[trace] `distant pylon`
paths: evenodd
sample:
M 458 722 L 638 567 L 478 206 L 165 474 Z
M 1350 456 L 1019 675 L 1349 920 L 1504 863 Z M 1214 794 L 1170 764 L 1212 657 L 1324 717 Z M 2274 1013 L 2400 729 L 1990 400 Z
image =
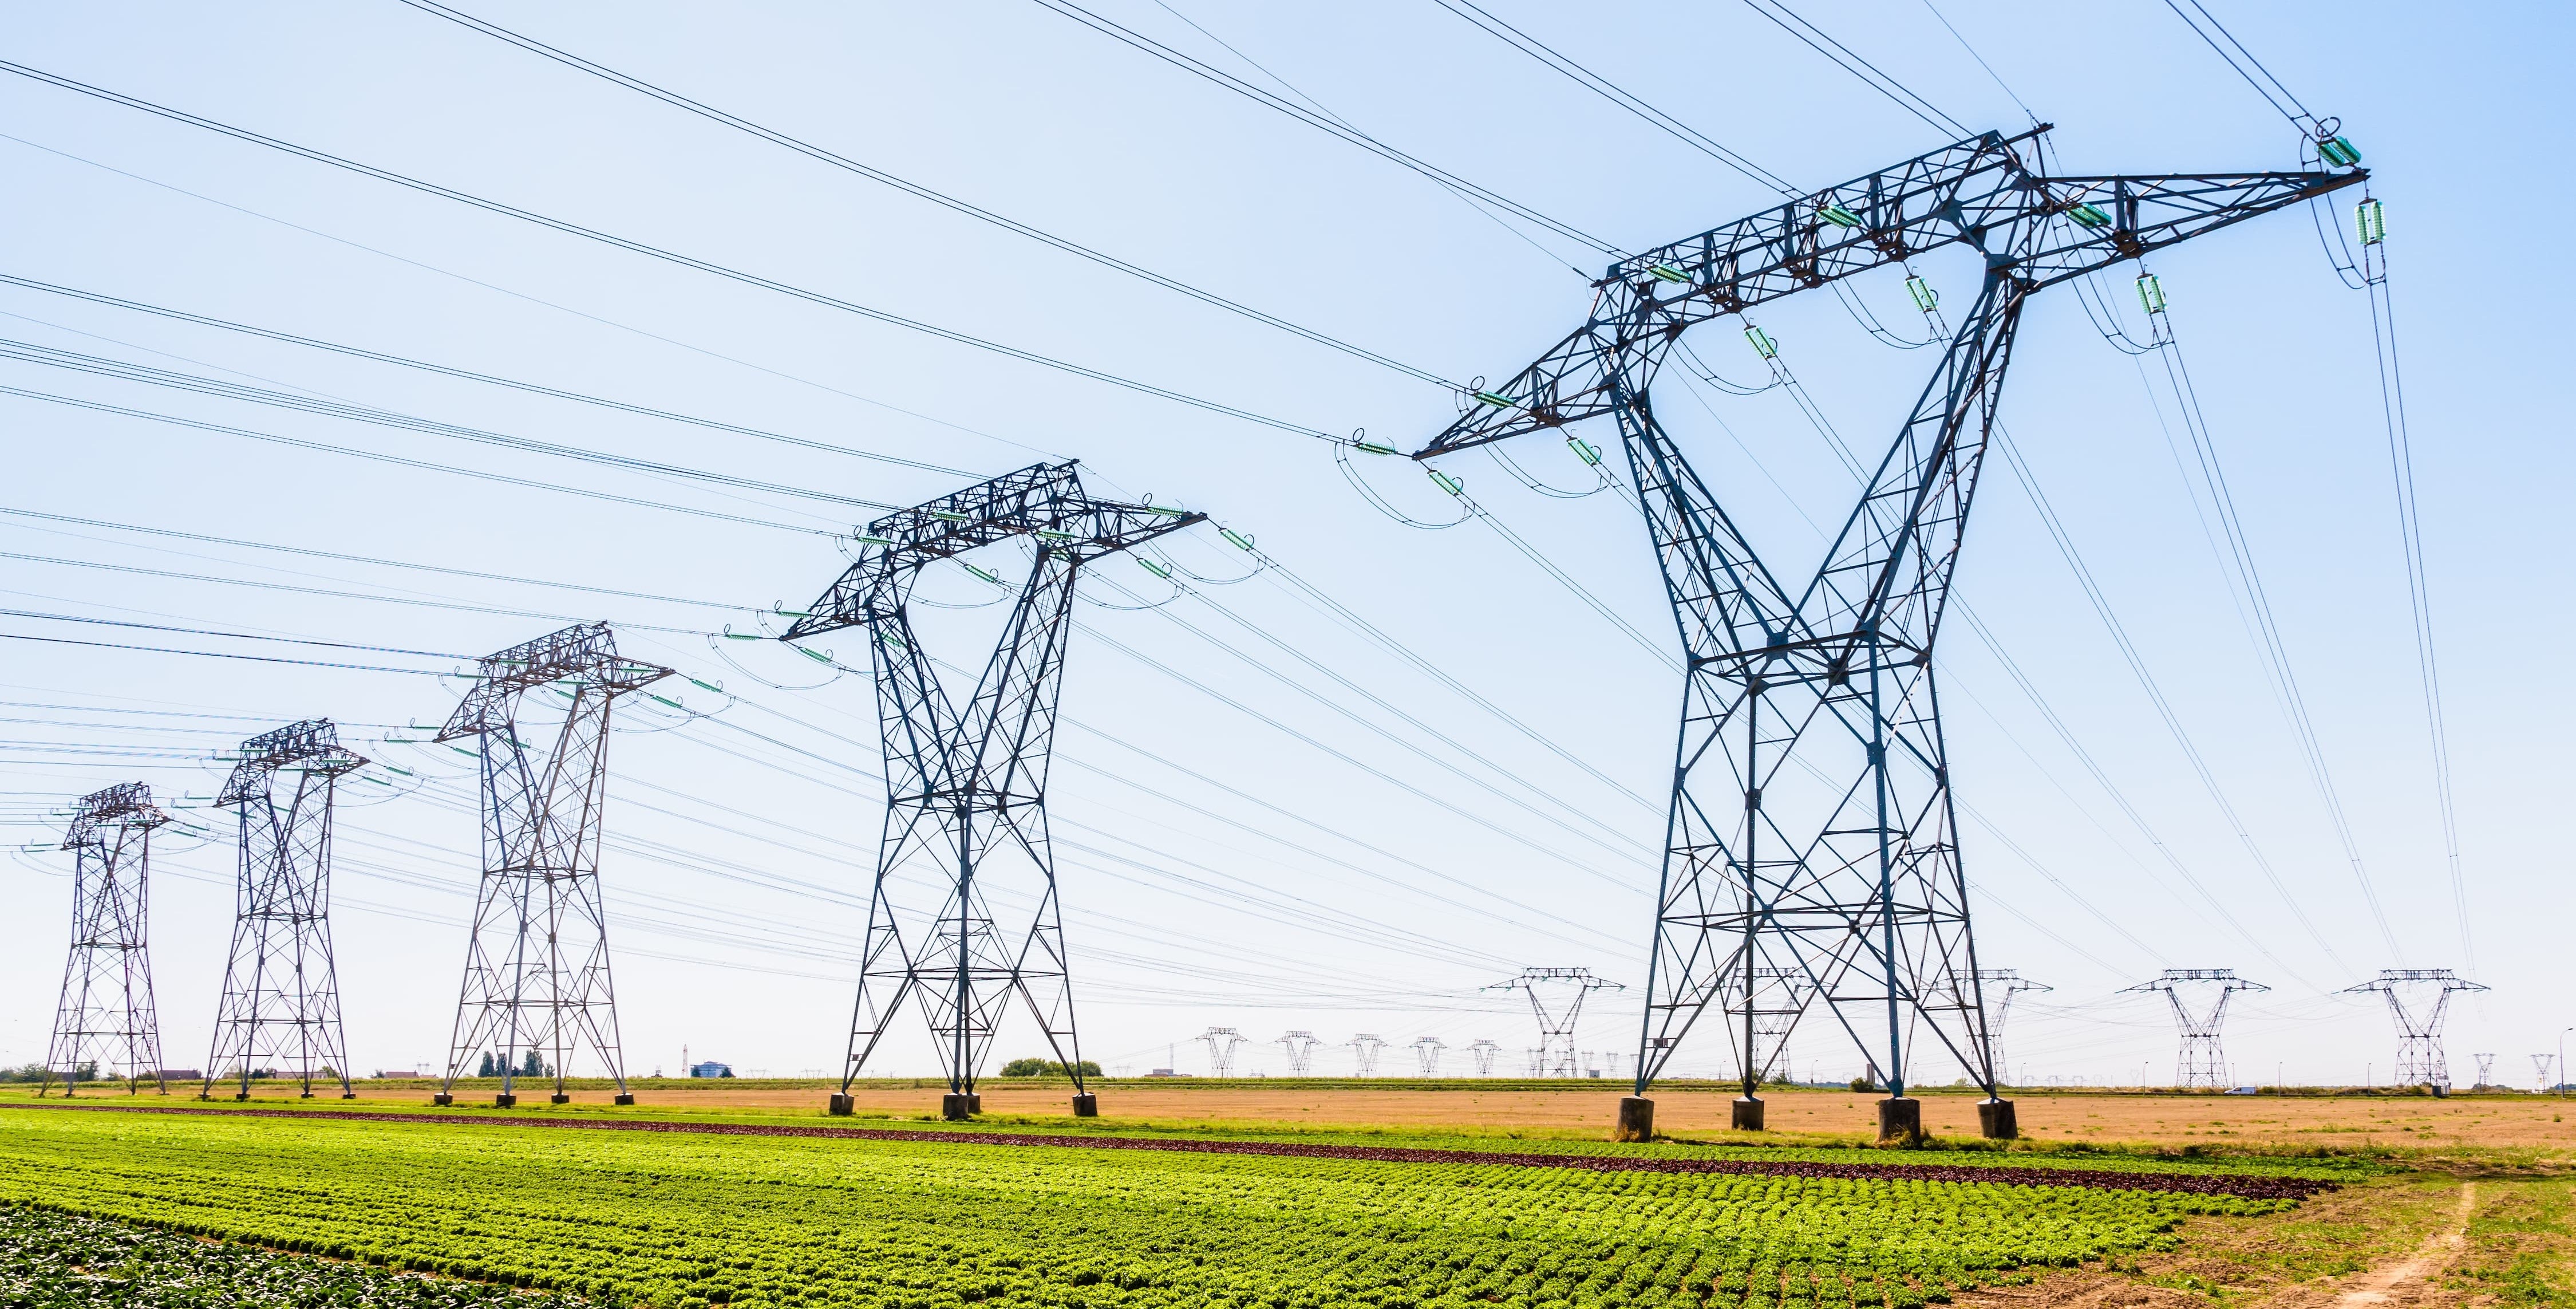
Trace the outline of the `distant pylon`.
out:
M 2222 1088 L 2228 1084 L 2228 1072 L 2220 1031 L 2233 994 L 2239 991 L 2269 991 L 2269 987 L 2237 976 L 2231 969 L 2168 969 L 2158 978 L 2124 989 L 2122 993 L 2162 992 L 2167 996 L 2180 1031 L 2181 1044 L 2177 1067 L 2177 1085 L 2186 1088 Z M 2214 995 L 2203 1008 L 2187 1005 L 2182 995 L 2185 988 L 2201 995 Z
M 1741 968 L 1725 975 L 1722 1005 L 1728 1039 L 1738 1058 L 1742 1097 L 1755 1097 L 1761 1081 L 1771 1077 L 1788 1038 L 1805 1012 L 1814 991 L 1805 969 L 1754 965 L 1748 953 Z
M 2441 1036 L 2450 995 L 2463 991 L 2485 991 L 2492 988 L 2458 977 L 2447 969 L 2384 969 L 2376 979 L 2347 988 L 2344 993 L 2378 992 L 2384 995 L 2400 1036 L 2394 1084 L 2402 1086 L 2432 1086 L 2447 1089 L 2451 1082 Z M 2402 997 L 2408 993 L 2418 998 L 2412 1007 Z
M 1291 1076 L 1302 1077 L 1311 1076 L 1312 1051 L 1321 1043 L 1310 1031 L 1297 1030 L 1286 1033 L 1275 1042 L 1283 1046 L 1287 1054 Z
M 1473 1063 L 1477 1077 L 1490 1077 L 1501 1048 L 1491 1039 L 1479 1039 L 1467 1048 Z
M 148 955 L 149 833 L 169 819 L 152 802 L 147 784 L 129 781 L 82 797 L 62 847 L 75 854 L 72 938 L 40 1098 L 57 1076 L 64 1078 L 68 1098 L 85 1075 L 94 1080 L 103 1069 L 127 1083 L 131 1095 L 147 1077 L 166 1095 Z
M 1212 1027 L 1195 1039 L 1207 1046 L 1212 1076 L 1223 1078 L 1232 1076 L 1235 1052 L 1247 1040 L 1238 1030 L 1230 1027 Z
M 1424 1036 L 1411 1043 L 1411 1048 L 1415 1054 L 1420 1075 L 1426 1078 L 1438 1077 L 1442 1054 L 1445 1049 L 1445 1043 L 1435 1036 Z
M 214 1081 L 238 1079 L 235 1099 L 246 1099 L 261 1056 L 277 1057 L 301 1082 L 303 1098 L 311 1098 L 316 1069 L 340 1082 L 343 1098 L 352 1098 L 328 914 L 332 816 L 336 778 L 368 762 L 339 745 L 333 723 L 317 718 L 283 727 L 246 740 L 216 803 L 239 811 L 237 911 L 227 971 L 200 1098 L 210 1097 Z
M 571 1059 L 586 1049 L 597 1057 L 616 1086 L 616 1104 L 633 1104 L 625 1079 L 599 872 L 599 851 L 611 707 L 616 698 L 672 675 L 671 670 L 619 657 L 607 623 L 573 626 L 481 659 L 478 679 L 434 740 L 477 737 L 481 764 L 484 862 L 449 1057 L 437 1103 L 451 1104 L 454 1081 L 473 1072 L 468 1062 L 487 1052 L 497 1055 L 503 1083 L 496 1105 L 514 1106 L 517 1076 L 552 1077 L 554 1103 L 569 1102 L 563 1085 Z
M 2008 1064 L 2005 1053 L 2004 1040 L 2007 1019 L 2015 996 L 2027 992 L 2049 993 L 2053 987 L 2020 976 L 2015 969 L 1979 969 L 1977 975 L 1980 987 L 1992 1006 L 1989 1016 L 1989 1038 L 1995 1080 L 1999 1083 L 2009 1081 Z
M 1577 1077 L 1575 1029 L 1585 999 L 1594 989 L 1625 989 L 1621 984 L 1592 975 L 1587 968 L 1530 967 L 1516 977 L 1482 988 L 1486 990 L 1506 989 L 1526 991 L 1540 1029 L 1541 1046 L 1532 1052 L 1532 1077 Z
M 1363 1033 L 1354 1036 L 1349 1045 L 1354 1050 L 1358 1077 L 1375 1077 L 1379 1053 L 1387 1044 L 1376 1034 Z
M 2538 1078 L 2537 1090 L 2545 1092 L 2551 1089 L 2551 1071 L 2554 1055 L 2545 1053 L 2531 1055 Z
M 2498 1056 L 2493 1053 L 2477 1053 L 2472 1056 L 2477 1061 L 2478 1069 L 2476 1086 L 2485 1087 L 2493 1084 L 2492 1077 L 2493 1064 Z

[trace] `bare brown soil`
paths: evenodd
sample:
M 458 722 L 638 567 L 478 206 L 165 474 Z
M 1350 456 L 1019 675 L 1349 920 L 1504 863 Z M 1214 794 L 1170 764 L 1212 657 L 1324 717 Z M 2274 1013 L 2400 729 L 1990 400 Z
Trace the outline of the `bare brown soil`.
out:
M 2096 1093 L 2017 1096 L 2018 1118 L 2025 1137 L 2129 1144 L 2287 1147 L 2324 1150 L 2365 1147 L 2569 1149 L 2576 1146 L 2576 1103 L 2539 1097 L 2238 1097 Z M 1452 1087 L 1443 1089 L 1306 1086 L 1283 1081 L 1274 1086 L 1111 1083 L 1098 1088 L 1102 1114 L 1110 1123 L 1335 1128 L 1439 1129 L 1560 1136 L 1607 1134 L 1623 1089 L 1595 1084 L 1557 1089 Z M 818 1112 L 830 1088 L 819 1083 L 800 1086 L 646 1085 L 636 1088 L 641 1109 L 810 1114 Z M 1767 1122 L 1773 1133 L 1851 1136 L 1874 1130 L 1874 1097 L 1844 1092 L 1766 1092 Z M 1664 1088 L 1655 1091 L 1657 1129 L 1689 1138 L 1727 1136 L 1731 1090 Z M 1064 1083 L 1020 1084 L 995 1079 L 980 1088 L 986 1116 L 1071 1119 L 1070 1090 Z M 940 1104 L 938 1083 L 861 1083 L 853 1088 L 858 1116 L 878 1118 L 935 1115 Z M 1972 1137 L 1978 1133 L 1974 1096 L 1932 1093 L 1922 1098 L 1925 1127 L 1937 1136 Z M 429 1088 L 363 1086 L 355 1107 L 409 1107 L 425 1102 Z M 545 1107 L 545 1087 L 522 1087 L 521 1110 Z M 604 1105 L 605 1091 L 575 1091 L 579 1106 Z M 490 1091 L 459 1090 L 459 1103 L 489 1103 Z M 257 1099 L 292 1098 L 291 1089 L 263 1090 Z

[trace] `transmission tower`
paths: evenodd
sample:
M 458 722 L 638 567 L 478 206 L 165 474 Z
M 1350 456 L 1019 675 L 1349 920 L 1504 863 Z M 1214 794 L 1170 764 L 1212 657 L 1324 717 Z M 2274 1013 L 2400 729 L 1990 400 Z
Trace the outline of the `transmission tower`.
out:
M 2452 993 L 2492 989 L 2456 976 L 2449 969 L 2383 969 L 2376 979 L 2345 989 L 2345 993 L 2377 992 L 2383 994 L 2400 1035 L 2394 1083 L 2400 1086 L 2422 1085 L 2448 1090 L 2450 1079 L 2441 1033 Z M 2417 1002 L 2410 1007 L 2406 999 L 2411 996 Z
M 2554 1054 L 2531 1054 L 2538 1078 L 2537 1090 L 2544 1093 L 2551 1089 L 2551 1071 Z
M 1349 1045 L 1355 1052 L 1357 1077 L 1375 1077 L 1379 1053 L 1387 1045 L 1378 1035 L 1362 1033 L 1354 1036 Z
M 2232 995 L 2240 991 L 2267 992 L 2270 987 L 2239 977 L 2231 969 L 2168 969 L 2158 978 L 2122 990 L 2121 994 L 2161 992 L 2168 998 L 2181 1035 L 2176 1084 L 2184 1088 L 2223 1088 L 2229 1085 L 2228 1069 L 2221 1041 L 2221 1029 Z M 2185 1001 L 2186 990 L 2198 997 L 2199 1003 Z
M 1478 1077 L 1490 1077 L 1501 1048 L 1490 1039 L 1480 1039 L 1467 1047 Z
M 1591 992 L 1601 989 L 1624 989 L 1624 985 L 1592 975 L 1587 968 L 1530 967 L 1514 978 L 1487 986 L 1483 990 L 1517 990 L 1526 992 L 1540 1030 L 1541 1046 L 1531 1051 L 1532 1077 L 1579 1076 L 1574 1042 L 1576 1026 L 1585 1000 Z
M 1212 1076 L 1222 1078 L 1233 1076 L 1233 1062 L 1237 1049 L 1247 1040 L 1238 1030 L 1230 1027 L 1212 1027 L 1196 1039 L 1207 1046 Z
M 672 675 L 670 670 L 620 657 L 607 623 L 572 626 L 481 659 L 477 681 L 433 740 L 477 739 L 482 787 L 484 863 L 448 1060 L 437 1104 L 453 1104 L 453 1085 L 479 1054 L 492 1053 L 502 1067 L 496 1107 L 514 1107 L 519 1076 L 552 1077 L 552 1103 L 566 1103 L 565 1079 L 571 1059 L 586 1049 L 599 1059 L 616 1086 L 615 1103 L 633 1104 L 624 1074 L 598 865 L 608 738 L 615 699 Z
M 2361 170 L 2190 176 L 2046 177 L 2027 158 L 2045 127 L 2011 137 L 1990 132 L 1609 266 L 1585 323 L 1512 379 L 1473 394 L 1471 410 L 1412 456 L 1420 461 L 1605 415 L 1614 418 L 1677 620 L 1687 673 L 1635 1091 L 1620 1107 L 1622 1138 L 1652 1135 L 1651 1084 L 1705 1008 L 1762 967 L 1801 969 L 1866 1054 L 1883 1053 L 1891 1097 L 1881 1106 L 1881 1138 L 1920 1138 L 1919 1105 L 1903 1094 L 1917 1031 L 1966 1067 L 1988 1094 L 1981 1125 L 1992 1137 L 2016 1134 L 2011 1106 L 1997 1092 L 1931 668 L 1933 644 L 2022 310 L 2037 291 L 2364 180 Z M 1984 282 L 1937 369 L 1817 571 L 1804 582 L 1772 574 L 1658 422 L 1649 387 L 1688 327 L 1952 245 L 1972 246 L 1985 260 Z M 1599 452 L 1574 436 L 1575 452 L 1591 462 Z
M 355 1098 L 349 1079 L 329 920 L 329 881 L 333 808 L 338 776 L 364 766 L 367 761 L 339 745 L 333 723 L 317 718 L 284 726 L 246 741 L 216 803 L 237 808 L 240 822 L 236 919 L 224 987 L 199 1098 L 209 1098 L 216 1079 L 238 1077 L 234 1099 L 247 1100 L 257 1060 L 270 1055 L 296 1072 L 304 1098 L 311 1098 L 316 1069 L 339 1080 L 344 1098 Z
M 2030 992 L 2045 993 L 2053 991 L 2053 987 L 2022 977 L 2014 969 L 1979 969 L 1977 977 L 1983 992 L 1993 1006 L 1988 1025 L 1989 1043 L 1996 1077 L 1999 1083 L 2008 1078 L 2010 1066 L 2005 1056 L 2004 1037 L 2006 1022 L 2015 996 Z
M 1287 1055 L 1291 1076 L 1304 1077 L 1311 1075 L 1312 1052 L 1321 1043 L 1311 1032 L 1302 1030 L 1289 1031 L 1275 1042 L 1282 1045 Z
M 917 1001 L 935 1038 L 949 1086 L 942 1115 L 962 1119 L 980 1106 L 974 1087 L 997 1026 L 1015 996 L 1026 1003 L 1061 1063 L 1074 1070 L 1076 1115 L 1096 1115 L 1096 1098 L 1080 1075 L 1071 986 L 1045 809 L 1045 791 L 1076 577 L 1084 564 L 1204 520 L 1200 513 L 1092 499 L 1069 463 L 1035 465 L 877 520 L 859 537 L 856 561 L 783 635 L 791 641 L 856 626 L 866 627 L 877 687 L 888 795 L 847 1057 L 831 1113 L 851 1112 L 849 1087 L 909 996 Z M 1015 538 L 1029 544 L 1034 562 L 1001 634 L 962 710 L 952 701 L 911 622 L 909 597 L 925 566 Z M 1035 905 L 1027 919 L 1001 923 L 988 907 L 988 882 Z M 899 888 L 925 882 L 942 888 L 943 899 L 933 914 L 897 902 Z
M 2482 1088 L 2493 1085 L 2492 1077 L 2493 1067 L 2497 1055 L 2493 1053 L 2478 1053 L 2472 1055 L 2478 1064 L 2477 1087 Z
M 148 953 L 149 832 L 169 820 L 152 802 L 148 784 L 130 781 L 81 797 L 62 847 L 75 855 L 72 938 L 40 1098 L 60 1075 L 68 1099 L 84 1078 L 95 1080 L 100 1072 L 127 1083 L 130 1095 L 148 1078 L 166 1095 Z
M 1438 1037 L 1426 1036 L 1410 1044 L 1416 1058 L 1420 1075 L 1425 1078 L 1438 1078 L 1442 1054 L 1446 1047 Z
M 1768 1077 L 1814 993 L 1808 977 L 1802 970 L 1764 966 L 1753 969 L 1749 977 L 1737 973 L 1726 978 L 1722 1009 L 1728 1020 L 1726 1028 L 1740 1070 L 1740 1096 L 1732 1105 L 1731 1125 L 1734 1130 L 1764 1131 L 1764 1106 L 1757 1093 L 1760 1082 Z

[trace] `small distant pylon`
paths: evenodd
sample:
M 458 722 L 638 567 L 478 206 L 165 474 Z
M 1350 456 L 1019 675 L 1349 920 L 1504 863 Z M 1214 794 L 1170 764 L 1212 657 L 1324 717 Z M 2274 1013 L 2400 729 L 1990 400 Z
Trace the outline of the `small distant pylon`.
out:
M 2010 1080 L 2010 1067 L 2005 1054 L 2004 1038 L 2007 1018 L 2017 995 L 2028 992 L 2047 993 L 2054 989 L 2037 981 L 2021 977 L 2014 968 L 1979 969 L 1976 975 L 1982 992 L 1992 1006 L 1989 1016 L 1989 1037 L 1994 1078 L 2000 1084 Z
M 1220 1078 L 1231 1077 L 1236 1050 L 1247 1040 L 1238 1030 L 1230 1027 L 1211 1027 L 1195 1039 L 1207 1046 L 1212 1076 Z
M 1354 1051 L 1358 1077 L 1372 1077 L 1376 1075 L 1378 1056 L 1387 1043 L 1375 1034 L 1362 1033 L 1354 1036 L 1349 1044 Z
M 1445 1043 L 1435 1036 L 1424 1036 L 1411 1043 L 1411 1048 L 1415 1054 L 1420 1075 L 1426 1078 L 1437 1078 Z
M 1587 968 L 1529 967 L 1516 977 L 1482 988 L 1517 990 L 1527 993 L 1540 1029 L 1541 1046 L 1532 1052 L 1532 1077 L 1574 1077 L 1578 1075 L 1575 1030 L 1584 1001 L 1594 989 L 1625 989 L 1621 984 L 1593 975 Z
M 2488 991 L 2486 986 L 2458 977 L 2449 969 L 2384 969 L 2376 979 L 2347 988 L 2345 993 L 2377 992 L 2384 995 L 2400 1036 L 2395 1075 L 2395 1085 L 2448 1088 L 2451 1083 L 2441 1036 L 2450 995 L 2464 991 Z M 2419 998 L 2412 1007 L 2404 1000 L 2408 993 Z
M 2477 1061 L 2478 1070 L 2476 1086 L 2481 1088 L 2493 1085 L 2493 1065 L 2498 1055 L 2491 1053 L 2474 1053 L 2473 1058 Z
M 225 983 L 199 1098 L 209 1098 L 216 1079 L 238 1079 L 235 1099 L 247 1099 L 256 1065 L 263 1055 L 277 1058 L 301 1080 L 301 1098 L 311 1098 L 316 1070 L 339 1079 L 343 1098 L 352 1098 L 328 914 L 332 813 L 337 777 L 367 764 L 365 759 L 339 746 L 333 723 L 317 718 L 292 724 L 247 740 L 215 803 L 237 808 L 240 818 L 237 913 Z
M 1311 1076 L 1313 1050 L 1321 1043 L 1310 1031 L 1295 1030 L 1286 1033 L 1275 1042 L 1283 1047 L 1287 1055 L 1291 1076 L 1300 1077 Z
M 61 849 L 75 853 L 72 938 L 40 1098 L 60 1075 L 69 1098 L 88 1069 L 92 1080 L 103 1069 L 127 1083 L 130 1095 L 148 1078 L 166 1095 L 148 955 L 149 832 L 170 820 L 152 801 L 147 783 L 129 781 L 82 797 Z
M 2266 992 L 2270 987 L 2237 976 L 2232 969 L 2167 969 L 2160 977 L 2125 989 L 2122 993 L 2163 992 L 2167 997 L 2180 1030 L 2181 1044 L 2177 1068 L 2177 1086 L 2185 1088 L 2224 1088 L 2228 1083 L 2228 1071 L 2220 1034 L 2232 994 L 2241 991 Z M 2204 1008 L 2187 1005 L 2181 993 L 2187 988 L 2203 995 L 2215 994 Z
M 2552 1088 L 2551 1074 L 2554 1054 L 2543 1053 L 2530 1055 L 2536 1070 L 2538 1081 L 2536 1089 L 2545 1093 Z
M 1468 1049 L 1477 1077 L 1490 1077 L 1500 1050 L 1499 1045 L 1490 1039 L 1480 1039 L 1469 1045 Z

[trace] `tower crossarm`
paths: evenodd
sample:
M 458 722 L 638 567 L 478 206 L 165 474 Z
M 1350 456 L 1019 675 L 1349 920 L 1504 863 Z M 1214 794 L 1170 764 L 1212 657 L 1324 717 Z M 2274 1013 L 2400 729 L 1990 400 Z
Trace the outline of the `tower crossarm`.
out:
M 574 681 L 611 699 L 675 674 L 670 669 L 621 657 L 616 651 L 610 626 L 604 622 L 574 625 L 480 659 L 477 680 L 433 740 L 444 742 L 506 728 L 511 719 L 511 704 L 521 692 L 560 681 Z
M 1589 319 L 1513 378 L 1476 394 L 1473 408 L 1412 456 L 1419 460 L 1611 413 L 1648 383 L 1688 327 L 1959 243 L 1984 252 L 1990 276 L 2006 278 L 2027 293 L 2365 180 L 2365 170 L 2053 177 L 2031 167 L 2043 126 L 2010 137 L 1991 131 L 1613 264 L 1597 283 Z
M 169 821 L 167 814 L 153 803 L 147 783 L 129 781 L 83 796 L 77 803 L 73 821 L 60 848 L 66 850 L 105 846 L 110 843 L 106 832 L 112 829 L 155 828 Z
M 219 807 L 246 804 L 265 794 L 273 773 L 291 766 L 306 772 L 335 776 L 364 766 L 368 760 L 342 747 L 337 740 L 335 724 L 325 718 L 294 723 L 251 738 L 242 745 L 240 755 L 215 802 Z

